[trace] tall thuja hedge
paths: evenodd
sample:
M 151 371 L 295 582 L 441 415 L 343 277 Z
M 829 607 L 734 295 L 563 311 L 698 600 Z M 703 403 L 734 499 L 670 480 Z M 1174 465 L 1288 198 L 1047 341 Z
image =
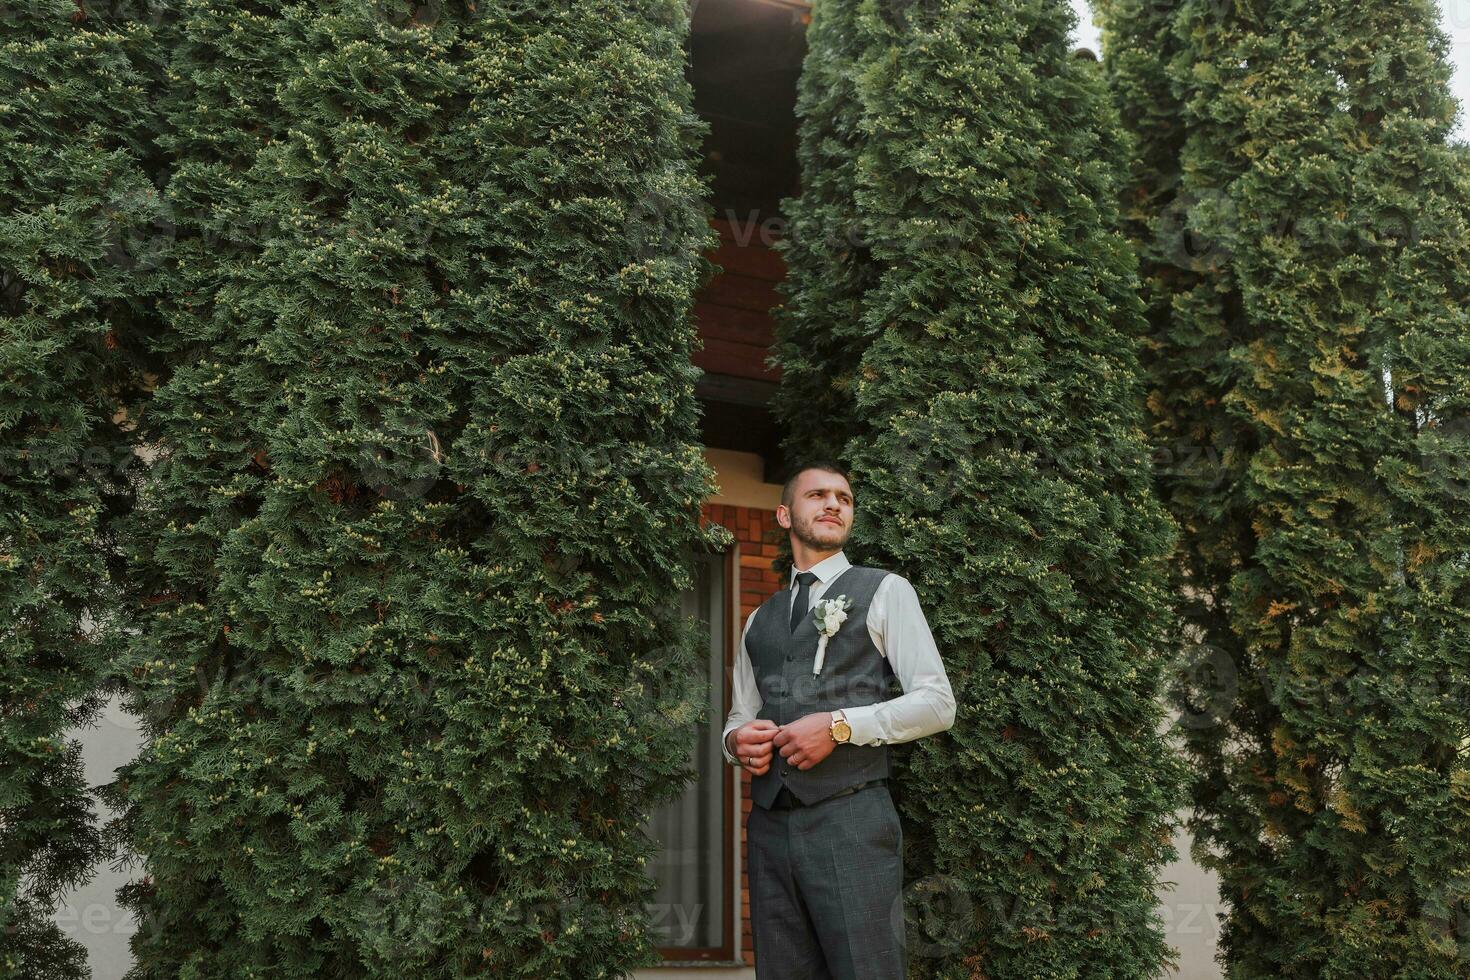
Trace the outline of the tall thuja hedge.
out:
M 124 410 L 138 392 L 134 337 L 146 320 L 146 293 L 153 252 L 167 241 L 156 237 L 157 196 L 146 176 L 150 24 L 140 21 L 105 22 L 72 2 L 0 4 L 0 975 L 41 979 L 87 976 L 85 950 L 52 921 L 56 905 L 68 889 L 89 880 L 103 851 L 77 743 L 67 730 L 93 723 L 102 704 L 99 682 L 120 638 L 112 526 L 128 503 L 129 449 Z
M 143 631 L 127 665 L 135 707 L 152 721 L 146 749 L 114 786 L 127 812 L 119 826 L 146 872 L 128 899 L 140 918 L 132 977 L 610 977 L 657 961 L 644 910 L 656 887 L 643 868 L 655 845 L 638 828 L 651 809 L 681 791 L 704 692 L 694 688 L 697 637 L 678 613 L 677 590 L 692 583 L 687 553 L 727 538 L 698 519 L 711 476 L 699 449 L 689 306 L 712 241 L 693 164 L 701 131 L 682 72 L 688 12 L 679 0 L 532 5 L 481 1 L 476 4 L 273 3 L 223 11 L 201 1 L 183 4 L 169 110 L 177 168 L 169 188 L 180 234 L 167 352 L 172 365 L 147 424 L 161 445 L 155 480 L 130 538 L 142 595 Z
M 798 81 L 798 158 L 801 175 L 801 195 L 782 201 L 787 234 L 773 243 L 784 259 L 787 275 L 778 285 L 785 302 L 773 311 L 776 326 L 771 358 L 781 366 L 782 380 L 771 407 L 786 422 L 787 444 L 809 455 L 836 456 L 856 429 L 862 428 L 854 404 L 855 370 L 871 337 L 862 315 L 862 297 L 873 283 L 877 270 L 856 204 L 857 168 L 862 140 L 860 103 L 855 94 L 855 72 L 861 40 L 854 26 L 859 0 L 826 0 L 814 6 L 806 34 L 808 51 Z
M 1117 180 L 1124 162 L 1118 124 L 1096 68 L 1073 58 L 1068 40 L 1076 18 L 1066 3 L 869 3 L 855 7 L 854 98 L 860 126 L 852 199 L 877 268 L 860 300 L 862 326 L 852 416 L 808 420 L 843 434 L 859 509 L 850 549 L 855 560 L 901 571 L 916 585 L 955 690 L 959 710 L 953 729 L 906 746 L 898 803 L 904 819 L 911 976 L 1014 978 L 1155 975 L 1171 957 L 1154 904 L 1160 870 L 1173 855 L 1170 818 L 1181 800 L 1183 772 L 1163 738 L 1162 678 L 1169 616 L 1165 564 L 1175 529 L 1150 492 L 1135 338 L 1142 328 L 1135 260 L 1117 229 Z
M 1161 363 L 1190 365 L 1154 376 L 1158 428 L 1205 440 L 1222 463 L 1211 480 L 1164 480 L 1166 498 L 1185 530 L 1184 554 L 1200 593 L 1184 610 L 1215 669 L 1214 679 L 1181 687 L 1187 702 L 1215 702 L 1219 723 L 1193 728 L 1187 745 L 1199 770 L 1195 795 L 1197 856 L 1220 875 L 1225 913 L 1220 956 L 1231 977 L 1463 977 L 1470 966 L 1470 786 L 1464 747 L 1470 731 L 1470 642 L 1467 595 L 1470 353 L 1467 169 L 1446 141 L 1454 117 L 1445 42 L 1433 8 L 1416 3 L 1233 5 L 1200 2 L 1143 15 L 1126 4 L 1109 4 L 1107 57 L 1122 62 L 1160 52 L 1185 139 L 1177 143 L 1182 207 L 1149 217 L 1152 241 L 1181 224 L 1191 230 L 1193 249 L 1155 267 L 1155 284 L 1170 295 L 1168 315 L 1151 324 Z M 1147 186 L 1158 130 L 1140 126 L 1139 180 Z
M 170 261 L 159 269 L 159 313 L 164 327 L 147 339 L 150 362 L 160 373 L 138 422 L 137 437 L 150 461 L 132 519 L 121 527 L 135 632 L 114 677 L 143 734 L 143 749 L 101 792 L 118 817 L 107 827 L 133 878 L 117 895 L 139 922 L 130 944 L 135 965 L 129 977 L 225 976 L 234 961 L 242 977 L 265 969 L 253 960 L 241 905 L 274 905 L 238 837 L 258 816 L 239 809 L 234 780 L 259 764 L 226 734 L 244 735 L 246 721 L 259 717 L 272 678 L 244 655 L 220 581 L 230 565 L 223 551 L 241 525 L 259 512 L 268 488 L 268 460 L 254 434 L 288 376 L 266 356 L 255 274 L 277 218 L 260 199 L 259 179 L 247 180 L 257 156 L 289 129 L 276 94 L 288 71 L 283 48 L 288 35 L 279 5 L 212 11 L 203 3 L 177 4 L 164 36 L 167 85 L 160 100 L 159 144 L 170 165 L 163 201 L 175 236 Z
M 1254 433 L 1240 425 L 1222 396 L 1238 384 L 1243 367 L 1227 355 L 1236 338 L 1214 324 L 1199 330 L 1194 317 L 1182 315 L 1175 304 L 1183 300 L 1228 321 L 1240 300 L 1230 289 L 1220 289 L 1227 246 L 1201 225 L 1223 202 L 1204 182 L 1181 173 L 1181 151 L 1187 137 L 1180 91 L 1171 79 L 1170 66 L 1178 58 L 1178 71 L 1190 64 L 1185 41 L 1175 29 L 1178 1 L 1100 0 L 1093 8 L 1101 27 L 1105 69 L 1117 109 L 1133 142 L 1130 167 L 1119 196 L 1126 229 L 1139 260 L 1147 322 L 1139 356 L 1147 378 L 1148 423 L 1157 492 L 1180 527 L 1173 563 L 1178 657 L 1170 692 L 1195 776 L 1190 780 L 1192 856 L 1199 864 L 1218 869 L 1210 844 L 1215 829 L 1234 828 L 1237 847 L 1262 837 L 1261 821 L 1251 799 L 1219 776 L 1228 732 L 1224 719 L 1251 730 L 1250 744 L 1270 745 L 1270 722 L 1242 706 L 1266 703 L 1267 689 L 1260 672 L 1239 668 L 1252 660 L 1246 641 L 1231 629 L 1228 592 L 1251 533 L 1248 506 L 1239 490 L 1255 446 Z M 1246 753 L 1251 765 L 1269 766 L 1268 757 Z

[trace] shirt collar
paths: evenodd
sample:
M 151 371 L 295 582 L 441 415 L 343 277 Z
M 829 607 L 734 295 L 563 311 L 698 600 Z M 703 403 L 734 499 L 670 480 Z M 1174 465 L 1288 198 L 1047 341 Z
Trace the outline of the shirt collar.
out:
M 851 564 L 843 551 L 839 551 L 804 571 L 811 571 L 815 573 L 819 582 L 824 585 L 849 568 Z M 799 572 L 793 562 L 787 587 L 794 589 L 796 585 L 796 577 Z

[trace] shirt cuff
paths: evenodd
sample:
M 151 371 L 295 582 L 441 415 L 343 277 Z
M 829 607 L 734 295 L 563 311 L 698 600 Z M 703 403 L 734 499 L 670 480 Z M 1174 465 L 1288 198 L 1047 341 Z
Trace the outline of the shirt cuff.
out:
M 740 767 L 740 763 L 738 759 L 730 754 L 726 747 L 729 733 L 739 727 L 738 725 L 725 729 L 721 736 L 720 746 L 722 754 L 730 766 Z
M 876 715 L 879 707 L 878 703 L 859 706 L 844 706 L 841 710 L 851 729 L 850 744 L 863 745 L 874 745 L 883 744 Z

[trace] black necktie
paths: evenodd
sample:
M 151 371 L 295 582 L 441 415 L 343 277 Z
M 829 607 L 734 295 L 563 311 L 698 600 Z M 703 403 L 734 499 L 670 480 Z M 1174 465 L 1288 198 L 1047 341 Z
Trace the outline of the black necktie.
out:
M 808 610 L 810 584 L 818 578 L 814 572 L 800 572 L 797 576 L 799 587 L 791 612 L 790 628 L 793 635 Z

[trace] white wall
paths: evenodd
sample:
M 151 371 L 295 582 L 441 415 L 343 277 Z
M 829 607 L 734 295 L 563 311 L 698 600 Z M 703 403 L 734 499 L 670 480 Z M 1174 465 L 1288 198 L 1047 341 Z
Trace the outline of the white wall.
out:
M 103 863 L 90 883 L 70 893 L 54 918 L 63 931 L 87 948 L 93 980 L 120 980 L 132 962 L 127 940 L 137 928 L 131 914 L 117 905 L 115 890 L 130 879 L 141 876 L 134 868 L 126 872 L 112 868 Z M 85 775 L 89 785 L 94 786 L 113 781 L 115 769 L 137 755 L 141 742 L 141 736 L 132 716 L 123 711 L 115 698 L 101 713 L 97 727 L 70 733 L 82 742 Z M 111 817 L 111 812 L 99 803 L 99 821 Z

